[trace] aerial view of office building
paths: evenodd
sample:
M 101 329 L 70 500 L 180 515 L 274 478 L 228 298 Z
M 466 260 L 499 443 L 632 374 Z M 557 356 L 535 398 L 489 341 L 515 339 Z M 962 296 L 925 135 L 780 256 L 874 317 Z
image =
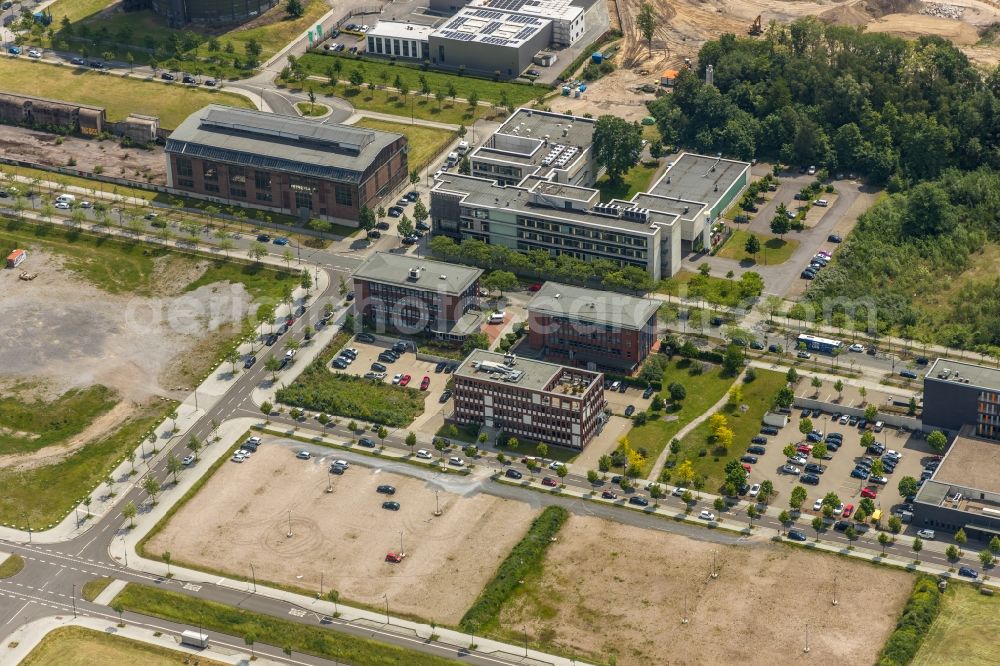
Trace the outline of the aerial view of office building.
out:
M 601 368 L 630 372 L 636 369 L 648 355 L 656 340 L 656 316 L 660 302 L 650 299 L 550 282 L 546 282 L 528 304 L 528 345 L 546 356 L 560 357 L 570 363 L 594 370 Z
M 394 331 L 431 334 L 441 339 L 460 340 L 479 330 L 483 320 L 479 307 L 478 282 L 483 270 L 458 265 L 391 253 L 379 252 L 372 255 L 352 273 L 356 312 L 360 313 L 365 322 L 380 331 Z
M 583 449 L 597 432 L 604 419 L 603 374 L 484 350 L 474 350 L 454 373 L 454 409 L 451 419 L 460 424 L 475 424 L 494 429 L 524 441 L 542 442 L 577 449 Z
M 923 422 L 926 427 L 956 432 L 966 426 L 973 426 L 975 436 L 992 439 L 1000 439 L 1000 369 L 992 368 L 949 359 L 939 358 L 929 368 L 924 377 L 924 395 Z
M 171 28 L 181 28 L 189 24 L 209 26 L 230 25 L 247 21 L 259 16 L 278 3 L 277 0 L 127 0 L 124 4 L 127 12 L 142 9 L 150 9 L 156 14 L 165 18 Z
M 166 143 L 168 185 L 183 192 L 222 203 L 275 210 L 305 219 L 327 219 L 357 227 L 360 208 L 376 206 L 379 199 L 405 181 L 408 176 L 407 143 L 405 136 L 393 133 L 217 105 L 209 105 L 192 114 L 169 137 Z
M 600 192 L 593 187 L 602 172 L 591 151 L 594 123 L 592 119 L 521 108 L 516 111 L 484 144 L 470 154 L 471 175 L 440 174 L 431 193 L 431 214 L 434 232 L 460 239 L 473 238 L 519 250 L 543 249 L 554 256 L 565 254 L 587 261 L 606 259 L 623 266 L 637 266 L 656 279 L 670 277 L 680 269 L 682 255 L 712 246 L 711 229 L 725 210 L 743 193 L 750 180 L 750 163 L 687 153 L 681 154 L 650 189 L 627 200 L 600 201 Z

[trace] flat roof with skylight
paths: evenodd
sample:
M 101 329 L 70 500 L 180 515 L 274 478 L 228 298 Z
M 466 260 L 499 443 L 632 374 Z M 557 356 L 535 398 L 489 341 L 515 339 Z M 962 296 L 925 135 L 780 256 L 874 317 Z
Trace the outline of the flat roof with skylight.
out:
M 585 390 L 601 378 L 601 374 L 541 361 L 477 349 L 470 354 L 454 373 L 457 377 L 464 377 L 504 383 L 523 389 L 540 391 L 561 392 L 562 386 L 567 388 L 577 385 Z

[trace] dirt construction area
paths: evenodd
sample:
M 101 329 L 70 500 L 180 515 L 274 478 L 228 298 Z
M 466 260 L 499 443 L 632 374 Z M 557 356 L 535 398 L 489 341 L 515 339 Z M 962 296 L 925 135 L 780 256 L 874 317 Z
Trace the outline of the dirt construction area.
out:
M 182 507 L 163 531 L 146 544 L 149 554 L 170 552 L 175 563 L 228 571 L 239 576 L 250 576 L 248 562 L 253 561 L 257 579 L 318 591 L 322 572 L 325 589 L 339 589 L 342 600 L 382 607 L 386 594 L 391 610 L 443 623 L 457 623 L 516 542 L 524 535 L 535 512 L 526 504 L 475 493 L 464 497 L 440 487 L 474 488 L 474 479 L 414 469 L 415 478 L 353 463 L 344 475 L 329 475 L 327 469 L 339 453 L 306 461 L 295 458 L 297 447 L 266 443 L 245 464 L 226 462 L 191 502 Z M 386 553 L 400 550 L 400 538 L 406 556 L 400 564 L 385 562 Z M 392 497 L 375 492 L 379 484 L 391 484 L 397 490 Z M 400 503 L 398 512 L 381 508 L 387 499 Z M 435 518 L 436 493 L 442 515 Z M 332 479 L 334 492 L 326 493 L 328 479 Z M 290 510 L 292 537 L 288 538 Z
M 122 148 L 119 141 L 90 139 L 68 136 L 60 136 L 36 130 L 0 124 L 0 151 L 6 158 L 56 167 L 69 167 L 84 172 L 92 172 L 99 165 L 106 175 L 161 184 L 166 184 L 166 161 L 162 147 L 146 150 L 142 148 Z M 68 160 L 71 155 L 76 164 L 69 165 Z M 58 176 L 53 174 L 52 179 L 57 180 Z M 9 166 L 4 169 L 14 171 Z
M 845 2 L 820 0 L 651 0 L 658 23 L 651 45 L 647 44 L 634 24 L 643 0 L 608 0 L 613 27 L 623 26 L 624 37 L 618 44 L 619 53 L 614 57 L 617 71 L 592 83 L 580 98 L 552 97 L 548 102 L 554 111 L 598 115 L 613 114 L 634 122 L 647 115 L 644 104 L 655 97 L 638 89 L 646 83 L 658 87 L 661 72 L 666 69 L 681 69 L 687 57 L 695 64 L 698 52 L 705 42 L 727 33 L 746 37 L 750 25 L 759 14 L 765 31 L 771 21 L 787 23 L 810 14 L 830 23 L 863 27 L 870 31 L 887 33 L 910 39 L 925 35 L 935 35 L 951 40 L 975 62 L 991 68 L 1000 63 L 1000 45 L 980 38 L 980 31 L 1000 20 L 1000 3 L 990 0 L 957 0 L 947 3 L 894 0 L 849 0 Z
M 758 540 L 739 546 L 728 546 L 613 523 L 596 518 L 572 516 L 546 555 L 544 567 L 525 587 L 525 591 L 502 611 L 500 623 L 520 636 L 523 625 L 533 639 L 602 664 L 613 654 L 619 666 L 646 664 L 872 664 L 890 632 L 914 582 L 910 574 Z M 719 577 L 712 580 L 713 552 Z
M 29 248 L 29 259 L 18 269 L 0 271 L 0 317 L 11 324 L 0 340 L 0 366 L 5 369 L 0 391 L 28 381 L 32 387 L 32 399 L 52 399 L 71 388 L 101 384 L 115 391 L 122 403 L 98 419 L 73 440 L 25 455 L 0 456 L 0 466 L 33 466 L 57 461 L 73 450 L 113 430 L 133 412 L 135 405 L 158 395 L 182 395 L 171 391 L 186 382 L 174 374 L 181 363 L 192 363 L 212 349 L 210 342 L 227 329 L 217 327 L 239 319 L 246 311 L 250 297 L 242 285 L 208 285 L 183 294 L 183 288 L 202 273 L 207 263 L 167 256 L 154 260 L 155 295 L 110 294 L 90 283 L 65 266 L 64 257 Z M 18 279 L 22 269 L 38 275 L 31 282 Z

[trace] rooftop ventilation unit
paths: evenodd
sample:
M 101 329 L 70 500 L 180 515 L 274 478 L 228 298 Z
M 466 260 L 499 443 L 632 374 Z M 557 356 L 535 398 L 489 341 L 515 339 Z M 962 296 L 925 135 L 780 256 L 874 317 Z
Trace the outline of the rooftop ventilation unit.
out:
M 408 279 L 414 281 L 418 280 L 420 276 L 420 267 L 413 267 L 409 269 Z
M 633 207 L 634 208 L 625 209 L 622 214 L 623 219 L 640 222 L 648 222 L 648 217 L 649 213 L 648 209 L 643 208 Z
M 600 203 L 596 205 L 591 209 L 594 214 L 604 215 L 618 218 L 621 213 L 621 207 L 615 204 Z

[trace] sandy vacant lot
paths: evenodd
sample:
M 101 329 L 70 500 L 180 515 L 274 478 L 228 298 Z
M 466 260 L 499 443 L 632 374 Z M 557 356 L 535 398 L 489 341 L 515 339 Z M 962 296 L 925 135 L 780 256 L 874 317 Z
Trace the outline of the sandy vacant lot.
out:
M 659 532 L 624 526 L 595 518 L 572 516 L 547 554 L 544 571 L 502 614 L 501 623 L 519 635 L 523 624 L 534 638 L 603 663 L 614 653 L 618 664 L 871 664 L 891 629 L 914 580 L 908 574 L 764 542 L 728 547 Z M 720 576 L 712 581 L 713 551 L 717 551 Z M 810 654 L 802 654 L 808 625 Z M 831 605 L 835 579 L 839 606 Z M 689 624 L 681 624 L 686 599 Z
M 174 561 L 250 576 L 249 563 L 253 562 L 257 578 L 319 591 L 321 571 L 326 589 L 337 588 L 344 599 L 381 607 L 387 594 L 391 610 L 451 624 L 458 621 L 515 543 L 523 536 L 535 512 L 527 505 L 478 494 L 463 497 L 440 490 L 439 497 L 443 515 L 435 518 L 435 489 L 432 483 L 354 464 L 343 476 L 333 476 L 335 492 L 326 494 L 329 460 L 302 461 L 294 458 L 294 448 L 265 444 L 247 463 L 226 463 L 194 498 L 177 513 L 166 528 L 146 545 L 150 553 L 170 552 Z M 378 484 L 395 485 L 399 512 L 380 508 L 386 497 L 375 492 Z M 401 532 L 407 558 L 399 565 L 384 562 L 385 552 L 399 549 Z M 286 537 L 290 510 L 293 538 Z

